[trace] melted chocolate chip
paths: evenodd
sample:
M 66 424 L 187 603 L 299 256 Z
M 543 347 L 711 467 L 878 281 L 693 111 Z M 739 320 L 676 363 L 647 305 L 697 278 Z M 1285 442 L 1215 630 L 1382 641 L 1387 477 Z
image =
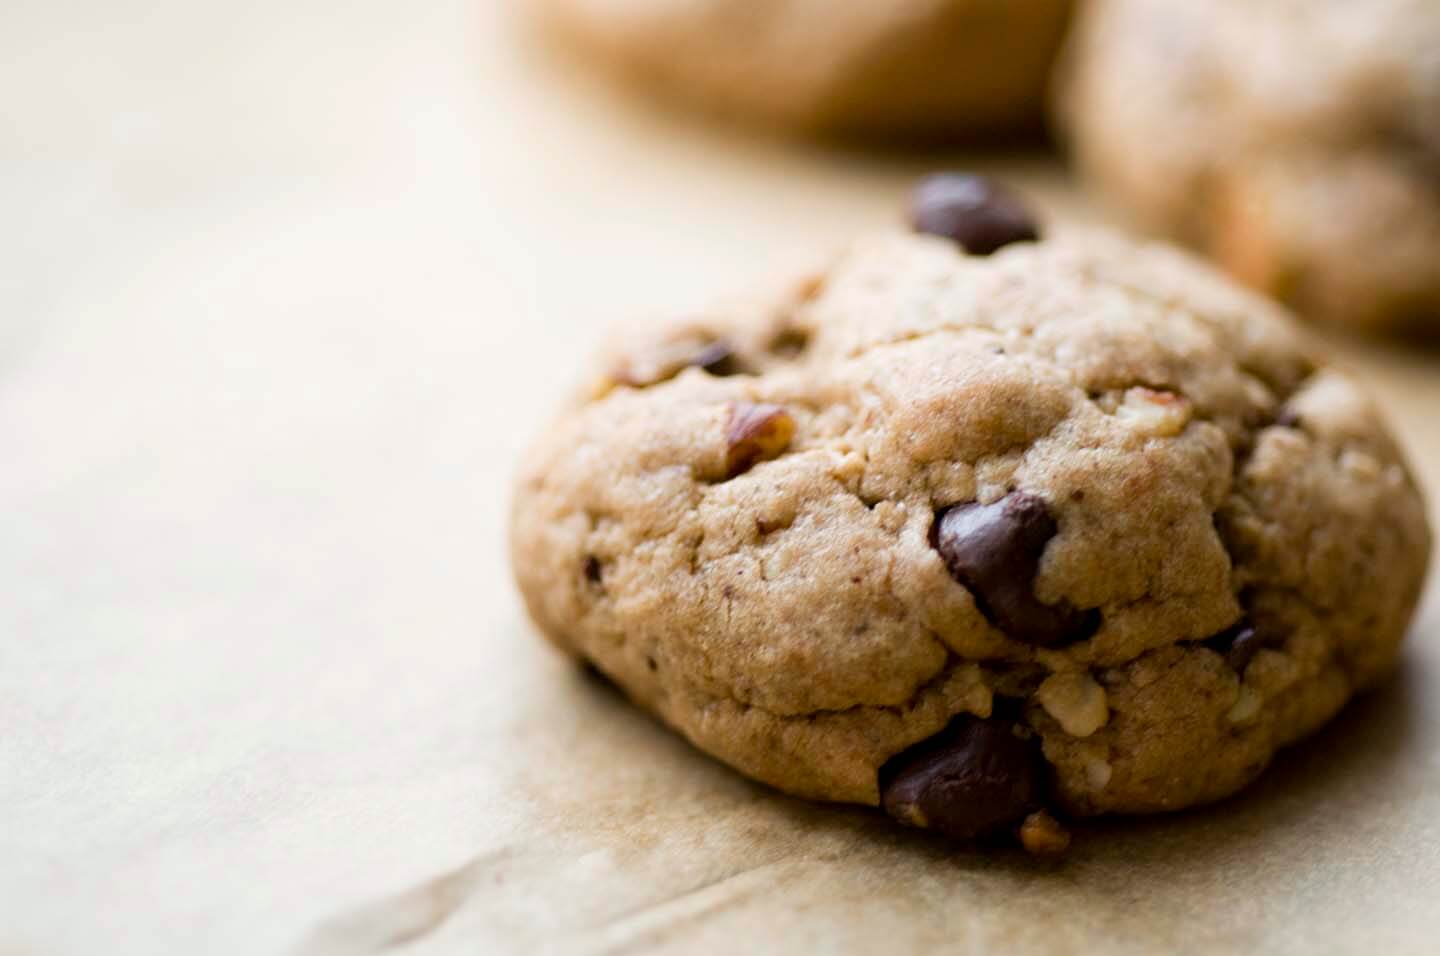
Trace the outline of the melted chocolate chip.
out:
M 1246 620 L 1242 620 L 1232 628 L 1203 642 L 1205 646 L 1224 657 L 1228 665 L 1238 674 L 1243 675 L 1246 668 L 1257 652 L 1267 644 L 1255 627 Z
M 955 580 L 970 590 L 985 618 L 1013 639 L 1036 646 L 1054 647 L 1086 639 L 1099 627 L 1099 614 L 1095 611 L 1081 611 L 1067 605 L 1046 605 L 1034 596 L 1033 585 L 1045 547 L 1059 529 L 1042 498 L 1017 491 L 995 503 L 958 505 L 941 513 L 932 532 L 932 540 Z
M 1045 767 L 1037 738 L 1023 739 L 1012 721 L 963 716 L 952 722 L 942 733 L 918 744 L 889 760 L 879 772 L 883 807 L 890 816 L 908 825 L 931 829 L 966 840 L 994 833 L 1017 823 L 1041 806 Z
M 740 374 L 740 365 L 732 347 L 727 341 L 720 339 L 705 346 L 695 355 L 690 364 L 697 367 L 714 376 L 727 376 Z
M 912 193 L 911 220 L 915 231 L 951 239 L 972 255 L 988 255 L 1011 243 L 1038 240 L 1039 229 L 1034 217 L 1018 196 L 988 178 L 967 174 L 939 174 L 924 179 Z

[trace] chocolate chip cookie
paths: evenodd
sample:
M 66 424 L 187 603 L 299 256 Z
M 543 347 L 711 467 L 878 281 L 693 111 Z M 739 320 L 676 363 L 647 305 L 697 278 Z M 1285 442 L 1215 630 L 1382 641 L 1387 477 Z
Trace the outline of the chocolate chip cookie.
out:
M 1336 324 L 1440 339 L 1440 57 L 1440 5 L 1428 0 L 1312 3 L 1301 0 L 1097 0 L 1085 6 L 1061 74 L 1059 110 L 1081 171 L 1142 225 L 1189 242 L 1217 259 L 1240 279 L 1286 301 L 1308 317 Z
M 965 838 L 1015 832 L 1035 852 L 1058 852 L 1069 839 L 1056 817 L 1170 810 L 1220 799 L 1255 779 L 1278 749 L 1313 731 L 1391 668 L 1420 593 L 1431 544 L 1422 497 L 1387 427 L 1356 382 L 1324 361 L 1281 310 L 1170 249 L 1092 233 L 1042 239 L 1016 198 L 983 181 L 951 177 L 924 185 L 913 220 L 933 234 L 886 234 L 861 242 L 784 293 L 618 340 L 590 382 L 530 451 L 517 482 L 511 540 L 515 574 L 533 619 L 558 646 L 583 657 L 697 746 L 751 776 L 800 797 L 880 806 L 899 821 Z
M 832 3 L 815 0 L 533 0 L 548 32 L 645 92 L 729 116 L 796 131 L 822 134 L 940 137 L 988 133 L 1037 123 L 1048 73 L 1068 19 L 1071 0 L 891 0 L 885 3 Z

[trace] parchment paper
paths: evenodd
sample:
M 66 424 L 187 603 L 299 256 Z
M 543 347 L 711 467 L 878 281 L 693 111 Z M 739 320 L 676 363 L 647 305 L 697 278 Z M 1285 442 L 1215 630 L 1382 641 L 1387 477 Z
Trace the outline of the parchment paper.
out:
M 1199 813 L 1086 827 L 1064 864 L 939 847 L 864 811 L 807 806 L 751 784 L 696 753 L 549 651 L 522 616 L 505 564 L 504 529 L 511 464 L 607 322 L 680 309 L 783 272 L 854 234 L 891 224 L 910 179 L 934 165 L 1001 170 L 1061 221 L 1091 215 L 1048 158 L 854 154 L 765 142 L 633 106 L 530 51 L 498 0 L 181 2 L 177 0 L 10 0 L 0 11 L 0 490 L 0 626 L 0 953 L 617 953 L 621 952 L 1434 953 L 1440 945 L 1440 616 L 1433 593 L 1400 674 L 1237 800 Z M 1426 478 L 1440 490 L 1440 358 L 1338 341 L 1335 347 L 1373 381 Z

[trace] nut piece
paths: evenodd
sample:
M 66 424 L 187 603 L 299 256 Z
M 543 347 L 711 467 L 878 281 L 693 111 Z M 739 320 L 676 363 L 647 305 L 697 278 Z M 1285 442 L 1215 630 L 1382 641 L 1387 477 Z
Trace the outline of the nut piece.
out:
M 1158 391 L 1143 387 L 1135 387 L 1126 391 L 1123 401 L 1115 412 L 1117 417 L 1130 423 L 1136 431 L 1149 437 L 1172 437 L 1180 434 L 1193 418 L 1193 407 L 1189 400 L 1182 396 L 1168 391 Z
M 1092 757 L 1085 762 L 1084 769 L 1088 786 L 1094 791 L 1103 791 L 1113 776 L 1113 767 L 1107 760 L 1099 757 Z
M 1039 810 L 1026 818 L 1019 829 L 1019 838 L 1025 850 L 1033 855 L 1054 857 L 1062 854 L 1070 847 L 1071 835 L 1046 810 Z
M 1041 705 L 1060 725 L 1067 734 L 1081 738 L 1087 737 L 1104 727 L 1109 717 L 1106 691 L 1087 674 L 1075 672 L 1054 674 L 1046 679 L 1037 690 L 1036 697 Z
M 726 474 L 729 479 L 743 473 L 759 461 L 774 458 L 788 447 L 796 428 L 794 419 L 782 406 L 771 404 L 737 403 L 731 406 L 727 430 Z
M 1259 714 L 1264 702 L 1261 696 L 1251 687 L 1242 685 L 1235 703 L 1226 714 L 1227 719 L 1230 723 L 1238 725 L 1249 723 Z
M 889 760 L 879 773 L 883 807 L 890 816 L 904 824 L 932 829 L 960 839 L 970 839 L 1006 829 L 1040 807 L 1045 766 L 1037 738 L 1022 738 L 1013 722 L 997 718 L 982 719 L 966 715 L 956 719 L 938 735 L 920 743 Z
M 1081 612 L 1067 605 L 1045 605 L 1034 594 L 1033 585 L 1045 547 L 1059 529 L 1042 498 L 1018 491 L 988 506 L 977 503 L 954 506 L 941 514 L 933 530 L 933 542 L 955 580 L 970 591 L 983 615 L 1012 639 L 1036 646 L 1054 647 L 1089 638 L 1099 625 L 1097 612 Z

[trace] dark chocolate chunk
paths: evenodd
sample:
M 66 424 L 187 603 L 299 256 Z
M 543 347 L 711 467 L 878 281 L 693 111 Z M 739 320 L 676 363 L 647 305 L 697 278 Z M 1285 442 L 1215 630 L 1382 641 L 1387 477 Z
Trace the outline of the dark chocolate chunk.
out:
M 1011 243 L 1038 240 L 1039 229 L 1035 219 L 1020 198 L 1007 189 L 984 177 L 966 174 L 937 174 L 924 179 L 915 189 L 912 196 L 911 221 L 915 231 L 948 238 L 960 245 L 968 254 L 985 256 Z
M 999 718 L 983 719 L 966 715 L 956 719 L 940 734 L 922 742 L 892 758 L 880 770 L 882 806 L 892 818 L 909 825 L 935 830 L 957 838 L 970 839 L 998 832 L 1017 823 L 1042 806 L 1045 766 L 1037 737 L 1021 738 L 1014 723 Z
M 715 376 L 725 376 L 740 374 L 739 363 L 731 345 L 723 339 L 718 339 L 704 346 L 689 363 Z
M 1011 638 L 1034 646 L 1053 647 L 1071 643 L 1091 637 L 1101 622 L 1097 611 L 1081 611 L 1067 605 L 1046 605 L 1035 597 L 1033 585 L 1045 547 L 1059 529 L 1042 498 L 1018 491 L 994 503 L 957 505 L 941 513 L 934 528 L 933 541 L 955 580 L 971 591 L 982 614 Z
M 1243 675 L 1246 668 L 1257 652 L 1268 643 L 1262 637 L 1257 628 L 1243 618 L 1238 624 L 1224 632 L 1206 640 L 1204 645 L 1224 657 L 1231 668 L 1238 674 Z

